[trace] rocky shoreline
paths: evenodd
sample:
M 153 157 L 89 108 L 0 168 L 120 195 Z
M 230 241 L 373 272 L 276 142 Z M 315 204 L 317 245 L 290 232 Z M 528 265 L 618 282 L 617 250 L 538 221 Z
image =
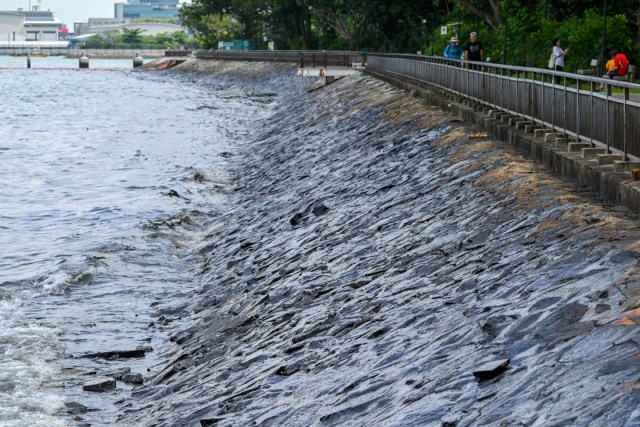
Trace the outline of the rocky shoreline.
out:
M 499 141 L 468 137 L 475 130 L 455 117 L 370 76 L 352 76 L 309 92 L 296 86 L 279 94 L 280 109 L 235 154 L 234 207 L 208 226 L 208 234 L 193 256 L 199 260 L 201 290 L 162 316 L 172 319 L 165 364 L 152 371 L 123 406 L 118 425 L 280 426 L 339 425 L 405 426 L 526 425 L 618 425 L 638 423 L 637 350 L 639 228 L 627 210 L 605 206 Z M 233 75 L 267 88 L 274 69 L 298 79 L 291 65 L 190 60 L 173 68 L 177 71 Z

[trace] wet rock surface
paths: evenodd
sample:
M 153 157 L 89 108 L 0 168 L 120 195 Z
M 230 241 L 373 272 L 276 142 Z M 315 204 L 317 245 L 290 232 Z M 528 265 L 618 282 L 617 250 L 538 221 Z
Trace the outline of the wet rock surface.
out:
M 115 379 L 111 378 L 104 379 L 97 379 L 88 381 L 83 384 L 83 390 L 93 392 L 103 392 L 115 389 L 116 387 L 116 383 Z
M 425 103 L 371 77 L 348 77 L 316 91 L 281 93 L 279 111 L 262 125 L 252 142 L 232 154 L 237 163 L 234 207 L 213 224 L 194 256 L 201 257 L 201 290 L 187 301 L 175 302 L 184 309 L 171 315 L 172 339 L 161 349 L 168 361 L 150 374 L 120 418 L 117 425 L 142 425 L 152 418 L 154 425 L 260 426 L 363 425 L 386 426 L 544 425 L 631 425 L 640 423 L 638 380 L 638 293 L 639 223 L 622 209 L 603 206 L 499 142 L 467 137 L 474 130 Z M 473 375 L 489 361 L 494 376 L 480 381 Z

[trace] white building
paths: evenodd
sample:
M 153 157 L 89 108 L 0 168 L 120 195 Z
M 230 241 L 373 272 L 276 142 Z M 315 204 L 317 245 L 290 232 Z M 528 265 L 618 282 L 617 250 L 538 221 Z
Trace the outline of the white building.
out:
M 24 42 L 26 37 L 25 24 L 25 15 L 15 12 L 0 12 L 0 42 L 6 43 L 17 42 Z
M 0 11 L 0 43 L 5 41 L 9 43 L 22 42 L 58 42 L 58 31 L 63 25 L 59 19 L 54 17 L 52 12 L 34 11 L 26 11 L 18 10 L 16 11 Z
M 186 30 L 179 25 L 164 23 L 142 22 L 122 22 L 117 19 L 91 18 L 88 23 L 75 23 L 74 32 L 76 36 L 88 34 L 96 34 L 105 33 L 109 31 L 117 31 L 121 33 L 126 29 L 130 30 L 135 29 L 140 29 L 143 36 L 152 36 L 164 33 L 172 33 Z

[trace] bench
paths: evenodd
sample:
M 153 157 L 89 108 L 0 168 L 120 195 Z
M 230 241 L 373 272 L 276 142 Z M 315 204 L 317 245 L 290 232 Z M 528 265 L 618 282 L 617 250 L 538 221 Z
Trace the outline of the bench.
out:
M 636 79 L 635 78 L 636 66 L 630 64 L 628 68 L 627 74 L 623 76 L 614 76 L 613 79 L 616 80 L 632 81 Z
M 599 63 L 599 59 L 592 59 L 590 62 L 590 69 L 579 69 L 576 73 L 583 75 L 597 75 Z

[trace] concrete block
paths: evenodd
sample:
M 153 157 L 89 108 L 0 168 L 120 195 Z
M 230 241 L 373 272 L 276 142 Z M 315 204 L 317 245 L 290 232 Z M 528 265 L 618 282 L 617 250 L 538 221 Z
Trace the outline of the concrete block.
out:
M 554 139 L 554 146 L 561 148 L 568 149 L 568 143 L 565 137 L 559 137 Z
M 617 160 L 613 162 L 614 172 L 628 172 L 635 168 L 640 168 L 640 162 L 634 161 Z
M 495 132 L 498 138 L 499 139 L 503 141 L 508 141 L 508 131 L 511 129 L 509 125 L 503 124 L 501 124 L 496 126 L 496 128 Z
M 562 139 L 564 143 L 564 134 L 560 133 L 547 133 L 544 138 L 545 142 L 557 142 L 558 139 Z
M 518 120 L 515 124 L 516 129 L 524 129 L 526 125 L 533 125 L 533 123 L 534 122 L 521 119 L 520 120 L 519 122 Z
M 606 149 L 602 148 L 598 148 L 591 147 L 587 148 L 582 149 L 582 157 L 586 159 L 596 159 L 597 154 L 598 155 L 605 154 L 606 150 Z
M 601 154 L 596 156 L 599 165 L 613 165 L 614 161 L 618 160 L 622 160 L 622 156 L 618 154 Z
M 534 137 L 537 138 L 545 138 L 545 136 L 549 133 L 553 132 L 551 129 L 545 128 L 534 129 Z
M 585 148 L 589 148 L 591 144 L 587 143 L 573 142 L 569 142 L 568 145 L 568 151 L 571 152 L 580 152 Z
M 535 130 L 543 128 L 542 127 L 541 125 L 533 124 L 531 125 L 525 125 L 524 130 L 526 134 L 534 133 Z

